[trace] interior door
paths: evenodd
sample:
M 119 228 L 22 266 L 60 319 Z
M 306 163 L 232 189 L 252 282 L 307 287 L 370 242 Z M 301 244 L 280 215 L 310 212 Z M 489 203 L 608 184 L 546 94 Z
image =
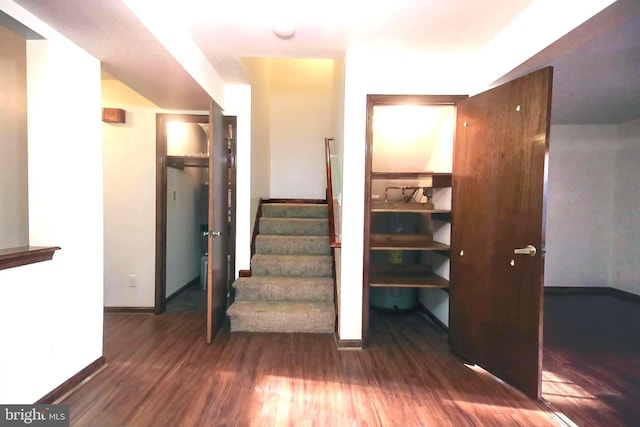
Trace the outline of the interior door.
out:
M 207 295 L 207 321 L 206 342 L 210 344 L 224 322 L 227 304 L 227 291 L 226 287 L 227 277 L 227 249 L 228 233 L 227 220 L 228 216 L 227 209 L 228 174 L 227 159 L 227 142 L 224 136 L 223 116 L 221 108 L 212 100 L 209 115 L 209 175 L 208 242 Z
M 457 105 L 456 130 L 454 148 L 453 171 L 450 313 L 449 339 L 452 351 L 465 359 L 482 367 L 532 397 L 539 399 L 541 390 L 544 235 L 546 176 L 552 81 L 552 68 L 548 67 L 480 94 L 461 101 Z

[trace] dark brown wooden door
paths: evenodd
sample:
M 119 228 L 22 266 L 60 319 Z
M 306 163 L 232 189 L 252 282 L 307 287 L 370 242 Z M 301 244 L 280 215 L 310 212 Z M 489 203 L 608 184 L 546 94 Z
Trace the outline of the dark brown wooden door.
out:
M 228 168 L 227 142 L 224 136 L 224 127 L 222 110 L 216 103 L 212 101 L 209 116 L 209 166 L 208 170 L 209 196 L 208 223 L 209 234 L 208 241 L 207 298 L 207 324 L 206 341 L 210 344 L 224 322 L 227 305 L 227 243 L 229 236 L 227 224 L 228 214 L 227 210 Z
M 542 348 L 543 263 L 546 175 L 552 79 L 552 68 L 548 67 L 457 103 L 453 172 L 450 311 L 449 339 L 452 351 L 465 359 L 482 367 L 532 397 L 540 399 Z M 536 248 L 536 255 L 516 254 L 515 249 L 525 249 L 529 244 Z

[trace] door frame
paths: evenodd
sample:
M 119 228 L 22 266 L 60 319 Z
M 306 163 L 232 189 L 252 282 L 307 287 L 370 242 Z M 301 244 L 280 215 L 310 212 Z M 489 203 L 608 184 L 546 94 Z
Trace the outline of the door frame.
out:
M 230 216 L 228 224 L 228 239 L 227 246 L 228 266 L 229 268 L 227 280 L 227 291 L 228 295 L 227 302 L 227 308 L 233 301 L 233 289 L 232 284 L 235 279 L 236 230 L 237 171 L 237 146 L 236 142 L 237 126 L 237 116 L 223 116 L 225 140 L 228 142 L 228 172 L 229 180 L 228 184 L 229 198 L 229 202 L 228 211 Z
M 430 106 L 447 105 L 454 106 L 454 115 L 457 101 L 468 98 L 468 95 L 401 95 L 379 94 L 369 94 L 366 101 L 366 136 L 365 159 L 364 221 L 363 238 L 363 286 L 362 309 L 362 341 L 364 346 L 368 337 L 370 308 L 369 303 L 369 294 L 370 290 L 369 283 L 370 251 L 371 201 L 371 186 L 373 138 L 373 111 L 375 106 L 411 105 Z M 455 130 L 455 121 L 453 125 Z
M 166 123 L 170 121 L 180 121 L 192 123 L 209 123 L 209 114 L 204 114 L 200 115 L 196 114 L 172 114 L 156 113 L 156 207 L 155 230 L 155 269 L 154 314 L 161 314 L 165 311 L 166 305 L 166 227 L 167 213 L 166 209 L 167 197 L 167 140 Z

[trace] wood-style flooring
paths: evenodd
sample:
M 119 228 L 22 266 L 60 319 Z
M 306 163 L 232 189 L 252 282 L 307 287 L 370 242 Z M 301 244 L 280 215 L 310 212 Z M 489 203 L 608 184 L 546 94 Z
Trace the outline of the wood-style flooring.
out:
M 333 335 L 230 333 L 225 328 L 209 347 L 204 343 L 205 319 L 201 313 L 176 313 L 156 315 L 109 314 L 105 316 L 105 355 L 108 366 L 63 403 L 70 404 L 71 424 L 75 426 L 374 426 L 556 426 L 564 424 L 543 403 L 533 401 L 479 369 L 467 367 L 450 352 L 444 333 L 430 324 L 420 314 L 402 315 L 372 313 L 370 343 L 365 351 L 337 351 Z
M 545 295 L 544 349 L 542 394 L 545 400 L 580 426 L 614 427 L 640 425 L 640 304 L 608 295 Z
M 202 289 L 201 285 L 197 283 L 185 289 L 178 295 L 169 300 L 166 304 L 166 311 L 170 313 L 175 312 L 195 312 L 206 313 L 207 307 L 207 294 L 206 289 Z

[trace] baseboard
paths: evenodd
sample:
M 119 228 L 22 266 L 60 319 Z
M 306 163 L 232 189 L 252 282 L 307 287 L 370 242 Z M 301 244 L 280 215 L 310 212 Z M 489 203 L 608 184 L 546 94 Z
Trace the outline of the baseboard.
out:
M 252 273 L 251 270 L 239 270 L 239 277 L 252 277 Z
M 640 295 L 639 295 L 626 291 L 615 288 L 608 288 L 611 295 L 618 298 L 630 301 L 637 303 L 640 303 Z
M 86 379 L 99 370 L 105 365 L 105 360 L 104 356 L 101 356 L 60 385 L 37 401 L 34 403 L 39 404 L 52 404 L 74 389 Z
M 395 308 L 380 307 L 376 306 L 370 304 L 370 309 L 371 311 L 375 311 L 380 313 L 393 314 L 400 314 L 398 315 L 407 314 L 412 312 L 418 307 L 414 306 L 413 306 L 409 308 L 405 308 L 401 309 Z
M 167 303 L 182 293 L 188 288 L 200 282 L 200 278 L 201 277 L 197 276 L 186 284 L 167 297 L 166 298 L 165 303 Z
M 637 303 L 640 303 L 640 295 L 635 294 L 630 292 L 611 287 L 569 287 L 547 286 L 544 288 L 545 294 L 554 295 L 607 295 L 626 300 Z
M 344 340 L 340 339 L 338 333 L 334 333 L 334 337 L 336 342 L 337 349 L 340 351 L 354 351 L 354 350 L 358 351 L 363 349 L 363 345 L 362 340 Z
M 128 307 L 112 306 L 104 307 L 104 313 L 112 313 L 133 314 L 154 314 L 155 311 L 154 307 Z
M 448 332 L 448 327 L 429 310 L 422 302 L 418 301 L 416 304 L 416 309 L 427 316 L 434 324 L 444 332 Z
M 606 287 L 574 287 L 552 286 L 544 286 L 544 293 L 551 295 L 604 295 L 609 293 L 608 288 Z

